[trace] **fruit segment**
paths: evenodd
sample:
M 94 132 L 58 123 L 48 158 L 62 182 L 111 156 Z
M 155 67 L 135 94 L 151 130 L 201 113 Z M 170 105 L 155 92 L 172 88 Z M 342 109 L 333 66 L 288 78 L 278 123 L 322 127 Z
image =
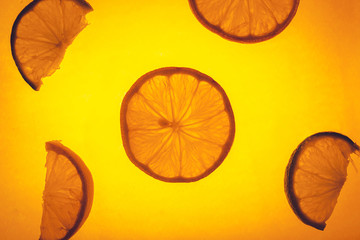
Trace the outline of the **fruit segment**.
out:
M 318 229 L 323 230 L 336 205 L 338 197 L 347 177 L 347 168 L 351 160 L 351 154 L 358 154 L 359 147 L 346 136 L 332 132 L 323 132 L 311 136 L 303 141 L 294 152 L 287 167 L 285 178 L 285 190 L 288 200 L 296 215 L 305 223 Z
M 275 36 L 285 29 L 287 25 L 291 22 L 297 10 L 299 0 L 253 0 L 249 1 L 241 0 L 189 0 L 190 5 L 194 14 L 201 23 L 208 29 L 226 39 L 238 42 L 248 43 L 264 41 Z
M 216 169 L 224 159 L 230 149 L 234 137 L 235 129 L 234 118 L 229 101 L 223 89 L 211 78 L 193 69 L 181 68 L 162 68 L 149 73 L 140 78 L 129 91 L 123 101 L 121 111 L 121 126 L 124 146 L 127 153 L 132 162 L 146 173 L 160 180 L 174 182 L 185 182 L 198 180 L 206 176 Z
M 77 155 L 57 141 L 54 141 L 46 143 L 46 148 L 48 152 L 46 160 L 46 166 L 47 170 L 46 175 L 45 188 L 43 194 L 43 212 L 41 224 L 41 233 L 40 240 L 48 240 L 69 239 L 82 226 L 89 214 L 92 205 L 93 195 L 93 180 L 90 172 L 81 159 Z
M 83 0 L 35 0 L 25 7 L 18 16 L 14 23 L 11 36 L 11 43 L 12 55 L 19 70 L 25 81 L 35 90 L 39 90 L 42 83 L 41 78 L 52 75 L 58 68 L 64 56 L 66 48 L 71 44 L 74 39 L 87 24 L 85 17 L 87 13 L 93 10 L 91 6 Z

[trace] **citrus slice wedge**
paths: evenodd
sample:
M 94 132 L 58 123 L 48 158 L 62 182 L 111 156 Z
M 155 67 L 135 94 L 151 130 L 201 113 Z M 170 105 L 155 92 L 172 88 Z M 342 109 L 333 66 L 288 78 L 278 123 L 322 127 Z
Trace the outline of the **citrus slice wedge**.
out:
M 92 176 L 89 170 L 79 156 L 63 145 L 58 141 L 52 141 L 46 143 L 47 156 L 46 161 L 47 170 L 45 188 L 43 194 L 43 211 L 41 225 L 41 233 L 40 240 L 67 240 L 76 233 L 86 220 L 90 212 L 92 206 L 94 189 Z
M 149 175 L 157 179 L 168 182 L 189 182 L 196 181 L 210 174 L 221 164 L 228 153 L 234 140 L 235 124 L 233 112 L 228 98 L 221 86 L 208 76 L 193 69 L 170 67 L 155 70 L 144 75 L 136 81 L 124 97 L 121 108 L 121 128 L 123 145 L 129 158 L 136 166 Z
M 64 56 L 66 48 L 71 44 L 74 39 L 87 24 L 85 17 L 87 13 L 93 10 L 91 6 L 84 0 L 34 0 L 22 10 L 14 22 L 11 35 L 11 48 L 13 57 L 15 61 L 16 65 L 25 81 L 35 90 L 39 90 L 42 83 L 41 78 L 52 75 L 58 68 Z
M 284 30 L 294 17 L 299 4 L 299 0 L 189 0 L 192 11 L 201 24 L 211 31 L 226 39 L 237 42 L 248 43 L 253 43 L 267 40 L 275 36 Z
M 294 212 L 302 222 L 319 230 L 323 230 L 336 205 L 338 197 L 347 177 L 347 169 L 348 165 L 352 160 L 352 154 L 360 155 L 359 146 L 347 137 L 341 134 L 333 132 L 322 132 L 313 135 L 305 139 L 297 148 L 292 155 L 286 169 L 285 180 L 285 191 L 288 201 Z

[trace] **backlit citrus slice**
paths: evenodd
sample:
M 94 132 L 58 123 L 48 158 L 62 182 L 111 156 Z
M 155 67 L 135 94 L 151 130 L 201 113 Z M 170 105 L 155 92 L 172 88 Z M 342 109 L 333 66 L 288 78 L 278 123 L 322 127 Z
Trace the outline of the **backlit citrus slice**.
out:
M 131 161 L 144 172 L 157 179 L 169 182 L 189 182 L 196 181 L 210 174 L 221 164 L 228 153 L 234 140 L 235 128 L 234 117 L 230 103 L 226 94 L 219 84 L 210 77 L 195 70 L 187 68 L 170 67 L 155 70 L 146 74 L 136 81 L 123 100 L 121 108 L 121 127 L 123 144 L 127 154 Z
M 298 8 L 299 0 L 189 0 L 190 5 L 193 12 L 197 19 L 208 29 L 226 39 L 238 42 L 251 43 L 263 41 L 271 38 L 283 31 L 293 18 Z
M 347 137 L 338 133 L 332 132 L 322 132 L 311 136 L 304 140 L 297 148 L 292 155 L 287 167 L 285 177 L 285 190 L 288 201 L 293 210 L 302 222 L 315 228 L 321 230 L 325 229 L 326 221 L 331 215 L 335 207 L 341 189 L 347 178 L 347 167 L 351 159 L 352 154 L 360 155 L 359 146 Z
M 91 6 L 84 0 L 34 0 L 21 11 L 14 23 L 11 35 L 11 43 L 12 55 L 19 70 L 25 81 L 35 90 L 39 90 L 42 83 L 41 79 L 54 73 L 58 69 L 67 48 L 82 29 L 86 27 L 87 23 L 85 17 L 87 13 L 93 10 Z
M 77 232 L 89 215 L 93 200 L 93 182 L 91 174 L 89 170 L 81 159 L 73 152 L 58 141 L 52 141 L 46 143 L 47 156 L 46 161 L 47 170 L 45 188 L 43 194 L 43 212 L 41 224 L 41 233 L 40 240 L 67 240 Z

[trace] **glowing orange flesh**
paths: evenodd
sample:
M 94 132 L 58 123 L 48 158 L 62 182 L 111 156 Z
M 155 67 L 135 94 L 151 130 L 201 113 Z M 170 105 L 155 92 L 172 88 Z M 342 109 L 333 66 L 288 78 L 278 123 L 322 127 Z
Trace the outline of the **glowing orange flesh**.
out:
M 296 12 L 299 1 L 297 0 L 189 0 L 194 13 L 201 23 L 210 30 L 229 40 L 244 42 L 256 42 L 268 39 L 278 34 L 290 23 Z
M 320 133 L 320 134 L 312 136 L 307 139 L 298 147 L 289 163 L 285 180 L 286 191 L 290 204 L 301 220 L 310 225 L 321 230 L 325 228 L 325 223 L 331 215 L 335 207 L 339 195 L 343 185 L 346 181 L 348 164 L 352 160 L 350 155 L 353 153 L 359 154 L 358 150 L 358 146 L 345 136 L 335 133 Z
M 166 181 L 195 181 L 209 174 L 222 162 L 230 148 L 234 135 L 234 120 L 230 104 L 224 92 L 219 85 L 210 78 L 194 70 L 179 68 L 165 68 L 153 72 L 138 80 L 123 101 L 122 112 L 122 125 L 124 145 L 131 160 L 139 167 L 151 176 Z
M 91 6 L 83 0 L 35 0 L 26 7 L 19 15 L 14 24 L 11 38 L 13 57 L 20 72 L 24 78 L 34 90 L 39 90 L 42 83 L 41 78 L 52 75 L 58 68 L 64 56 L 66 48 L 70 45 L 79 32 L 87 25 L 85 15 L 92 10 Z
M 69 239 L 81 226 L 85 221 L 89 214 L 92 205 L 93 193 L 93 180 L 90 172 L 82 161 L 77 155 L 57 141 L 53 141 L 46 144 L 48 152 L 46 162 L 47 170 L 45 188 L 43 194 L 43 212 L 41 226 L 41 233 L 40 240 L 50 240 Z

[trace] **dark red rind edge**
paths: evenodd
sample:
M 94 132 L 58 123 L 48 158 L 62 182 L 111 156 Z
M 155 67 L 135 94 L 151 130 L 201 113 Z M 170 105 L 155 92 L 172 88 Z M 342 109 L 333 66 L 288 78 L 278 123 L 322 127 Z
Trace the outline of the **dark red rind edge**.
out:
M 93 11 L 93 8 L 92 7 L 87 1 L 83 0 L 72 0 L 78 3 L 80 5 L 81 5 L 89 10 L 89 12 Z
M 132 163 L 144 172 L 150 176 L 156 179 L 166 182 L 194 182 L 199 180 L 207 176 L 211 173 L 223 162 L 227 155 L 230 150 L 234 140 L 235 132 L 235 121 L 233 111 L 231 107 L 230 102 L 225 92 L 221 86 L 210 77 L 196 70 L 190 68 L 180 67 L 163 67 L 165 68 L 160 68 L 147 73 L 141 77 L 132 85 L 130 89 L 126 94 L 122 102 L 120 114 L 120 124 L 122 136 L 122 140 L 125 151 Z M 170 178 L 164 177 L 153 172 L 150 168 L 136 160 L 135 157 L 131 151 L 128 136 L 128 130 L 126 118 L 126 114 L 128 105 L 127 104 L 132 97 L 140 88 L 144 83 L 153 77 L 157 75 L 162 75 L 169 76 L 177 73 L 182 73 L 194 76 L 197 80 L 201 81 L 205 81 L 209 83 L 219 91 L 222 96 L 225 106 L 225 110 L 228 114 L 230 122 L 230 133 L 227 140 L 224 145 L 223 149 L 217 161 L 206 171 L 200 175 L 195 177 L 190 178 L 186 178 L 180 177 Z
M 32 10 L 41 0 L 34 0 L 25 7 L 19 14 L 15 20 L 13 25 L 12 28 L 10 40 L 12 56 L 19 71 L 24 80 L 30 85 L 33 90 L 38 91 L 40 90 L 41 84 L 37 85 L 36 85 L 29 80 L 26 76 L 24 72 L 22 71 L 20 62 L 17 56 L 16 56 L 14 47 L 15 47 L 16 34 L 18 26 L 19 23 L 22 18 L 27 12 Z M 84 0 L 72 0 L 83 6 L 89 9 L 89 12 L 94 10 L 93 9 L 89 3 L 88 3 Z
M 91 173 L 81 158 L 75 153 L 70 149 L 66 147 L 58 141 L 51 141 L 46 143 L 45 147 L 47 151 L 53 151 L 59 154 L 63 155 L 68 159 L 69 159 L 78 172 L 82 182 L 83 197 L 81 201 L 81 208 L 78 214 L 77 219 L 74 225 L 61 240 L 67 240 L 71 238 L 80 228 L 83 224 L 87 218 L 90 212 L 92 205 L 93 201 L 94 185 Z
M 312 135 L 308 137 L 302 142 L 298 146 L 294 151 L 291 156 L 285 172 L 284 185 L 285 193 L 289 204 L 293 210 L 296 216 L 305 224 L 313 227 L 319 230 L 323 231 L 326 226 L 326 223 L 318 223 L 310 219 L 302 212 L 294 192 L 293 183 L 293 179 L 294 171 L 297 161 L 298 156 L 302 152 L 302 148 L 306 145 L 306 143 L 310 141 L 314 138 L 319 137 L 329 136 L 342 139 L 349 143 L 355 150 L 359 150 L 359 146 L 346 136 L 336 132 L 320 132 Z
M 201 13 L 198 8 L 196 4 L 196 0 L 189 0 L 189 4 L 192 11 L 195 16 L 202 25 L 209 30 L 214 33 L 227 40 L 233 41 L 236 42 L 248 44 L 252 43 L 256 43 L 260 42 L 265 41 L 274 37 L 280 33 L 287 27 L 294 17 L 297 11 L 300 0 L 294 0 L 294 5 L 287 18 L 282 24 L 279 24 L 271 34 L 269 34 L 261 36 L 253 36 L 241 37 L 234 35 L 228 33 L 224 31 L 219 27 L 212 24 L 206 20 L 206 19 Z

